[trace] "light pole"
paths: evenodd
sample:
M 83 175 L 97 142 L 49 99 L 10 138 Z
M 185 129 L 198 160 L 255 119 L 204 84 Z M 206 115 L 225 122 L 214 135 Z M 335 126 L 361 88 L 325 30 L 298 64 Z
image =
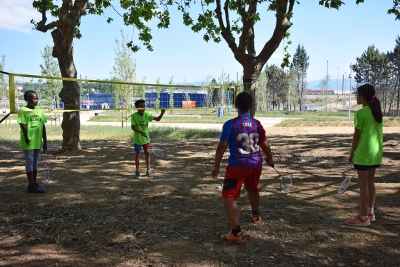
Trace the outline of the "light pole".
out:
M 337 69 L 337 95 L 338 93 L 338 87 L 339 73 L 339 66 Z
M 346 99 L 344 91 L 346 86 L 346 82 L 347 76 L 346 77 L 347 72 L 344 72 L 343 79 L 342 96 L 343 94 L 343 112 L 345 109 L 345 103 Z
M 328 92 L 327 93 L 328 89 L 329 78 L 328 71 L 328 66 L 329 60 L 327 60 L 327 68 L 326 83 L 326 110 L 325 110 L 327 113 L 327 106 L 328 102 L 327 98 Z
M 351 103 L 351 84 L 352 74 L 350 71 L 349 77 L 350 81 L 349 96 L 349 110 L 348 117 L 350 121 L 350 119 Z

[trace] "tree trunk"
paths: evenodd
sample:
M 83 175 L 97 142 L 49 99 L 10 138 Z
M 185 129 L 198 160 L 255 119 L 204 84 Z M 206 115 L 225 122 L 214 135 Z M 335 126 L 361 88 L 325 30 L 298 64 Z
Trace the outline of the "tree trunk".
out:
M 67 26 L 62 29 L 55 29 L 51 34 L 54 42 L 53 53 L 53 57 L 57 58 L 62 78 L 77 78 L 77 73 L 73 59 L 73 34 Z M 63 133 L 63 138 L 62 149 L 68 151 L 81 150 L 80 139 L 80 112 L 64 112 L 62 125 Z M 69 110 L 80 110 L 80 105 L 79 101 L 80 97 L 80 88 L 78 82 L 74 81 L 63 81 L 63 87 L 59 95 L 64 103 L 64 109 Z
M 259 87 L 259 79 L 262 68 L 264 64 L 262 63 L 254 63 L 252 62 L 246 65 L 243 65 L 243 81 L 244 91 L 245 91 L 253 95 L 254 103 L 250 113 L 252 117 L 254 117 L 257 109 L 257 105 L 256 92 Z
M 399 116 L 400 115 L 399 112 L 400 96 L 400 89 L 399 82 L 400 76 L 399 74 L 396 80 L 396 85 L 395 89 L 397 86 L 397 116 Z

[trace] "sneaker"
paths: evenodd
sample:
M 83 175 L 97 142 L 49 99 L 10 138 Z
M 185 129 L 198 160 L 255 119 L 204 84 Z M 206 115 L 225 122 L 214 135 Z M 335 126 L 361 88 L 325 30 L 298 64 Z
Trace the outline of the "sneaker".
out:
M 220 238 L 222 241 L 229 242 L 234 242 L 239 244 L 245 242 L 245 240 L 244 235 L 240 232 L 236 235 L 233 234 L 230 230 L 228 234 L 224 234 L 220 236 Z
M 34 185 L 32 186 L 28 186 L 27 189 L 28 193 L 44 193 L 44 188 L 37 187 Z
M 147 170 L 146 173 L 146 174 L 149 178 L 153 178 L 154 176 L 151 170 Z
M 41 185 L 37 183 L 34 183 L 34 186 L 38 187 L 36 188 L 40 188 L 44 189 L 45 188 Z
M 135 178 L 140 179 L 140 172 L 141 171 L 137 170 L 135 172 Z
M 252 221 L 256 224 L 258 224 L 262 222 L 261 216 L 258 214 L 255 214 L 251 215 L 251 217 Z
M 346 224 L 354 226 L 366 226 L 370 225 L 370 218 L 368 216 L 364 219 L 363 220 L 359 214 L 357 216 L 349 219 L 345 221 Z
M 373 213 L 371 213 L 367 215 L 369 217 L 370 221 L 371 222 L 376 221 L 375 214 Z

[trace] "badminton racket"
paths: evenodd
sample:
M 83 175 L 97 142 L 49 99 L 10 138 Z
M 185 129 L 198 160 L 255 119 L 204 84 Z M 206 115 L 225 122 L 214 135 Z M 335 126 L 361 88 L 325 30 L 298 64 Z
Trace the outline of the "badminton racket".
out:
M 282 174 L 272 165 L 271 167 L 276 171 L 281 179 L 280 183 L 280 187 L 282 191 L 287 192 L 289 192 L 292 187 L 293 183 L 293 178 L 291 174 L 289 172 Z M 265 158 L 266 162 L 268 162 L 268 158 Z
M 157 147 L 153 147 L 151 144 L 150 149 L 150 153 L 159 158 L 164 158 L 165 156 L 164 151 Z M 150 138 L 148 136 L 144 136 L 148 139 Z
M 50 167 L 47 166 L 47 161 L 46 163 L 47 154 L 45 149 L 44 151 L 44 169 L 43 178 L 45 183 L 48 183 L 50 179 Z
M 345 178 L 340 185 L 338 189 L 338 194 L 343 194 L 348 188 L 351 182 L 351 179 L 354 178 L 357 173 L 356 173 L 352 176 L 345 177 Z
M 155 156 L 159 158 L 164 158 L 165 156 L 164 152 L 160 148 L 154 147 L 152 146 L 150 149 L 150 153 L 151 153 Z

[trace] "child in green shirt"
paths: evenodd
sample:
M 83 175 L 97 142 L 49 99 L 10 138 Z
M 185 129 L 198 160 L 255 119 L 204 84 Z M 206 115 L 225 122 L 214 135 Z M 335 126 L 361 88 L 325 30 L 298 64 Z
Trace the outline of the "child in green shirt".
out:
M 146 175 L 152 179 L 154 176 L 150 168 L 150 151 L 151 145 L 149 135 L 148 127 L 148 123 L 153 120 L 160 121 L 163 116 L 165 112 L 165 109 L 161 109 L 161 113 L 158 117 L 154 117 L 151 113 L 145 111 L 145 100 L 142 99 L 135 102 L 135 107 L 139 110 L 131 115 L 131 128 L 134 132 L 134 149 L 136 153 L 135 160 L 136 169 L 135 174 L 136 178 L 140 179 L 139 162 L 141 149 L 143 148 L 145 156 L 146 168 L 147 166 Z
M 28 187 L 28 193 L 44 193 L 44 188 L 36 182 L 37 177 L 38 161 L 41 147 L 46 153 L 47 147 L 47 138 L 45 124 L 47 121 L 42 110 L 35 107 L 38 103 L 38 95 L 33 91 L 30 90 L 25 92 L 24 98 L 28 106 L 20 108 L 17 121 L 20 125 L 20 148 L 24 151 L 26 172 L 29 184 Z
M 383 133 L 382 128 L 382 119 L 383 117 L 380 102 L 376 96 L 374 86 L 367 84 L 357 87 L 357 104 L 362 104 L 363 108 L 359 110 L 355 113 L 354 122 L 355 129 L 350 154 L 348 160 L 354 163 L 354 167 L 357 171 L 360 191 L 360 209 L 358 215 L 345 221 L 346 224 L 356 226 L 369 226 L 370 222 L 376 220 L 374 212 L 375 194 L 376 194 L 374 180 L 376 168 L 379 167 L 382 162 Z

